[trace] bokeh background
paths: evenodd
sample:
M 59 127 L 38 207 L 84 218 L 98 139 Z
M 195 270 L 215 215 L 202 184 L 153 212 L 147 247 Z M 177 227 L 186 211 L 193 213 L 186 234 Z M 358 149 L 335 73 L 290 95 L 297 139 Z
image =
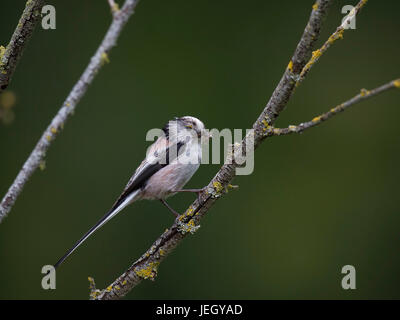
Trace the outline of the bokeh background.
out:
M 191 115 L 201 118 L 209 128 L 249 128 L 263 108 L 286 67 L 308 19 L 314 1 L 232 1 L 142 0 L 110 55 L 110 63 L 104 67 L 47 154 L 45 170 L 34 173 L 9 216 L 0 225 L 0 299 L 88 299 L 88 276 L 93 276 L 99 288 L 104 288 L 138 258 L 173 221 L 172 215 L 158 202 L 140 202 L 128 208 L 104 227 L 79 248 L 57 272 L 57 290 L 44 291 L 41 287 L 41 266 L 53 263 L 108 210 L 145 154 L 147 130 L 161 126 L 174 116 Z M 356 106 L 326 123 L 303 134 L 269 139 L 256 151 L 254 174 L 236 178 L 234 182 L 240 186 L 216 203 L 196 234 L 188 238 L 161 264 L 156 282 L 144 281 L 128 295 L 126 299 L 400 299 L 400 208 L 399 204 L 400 158 L 399 109 L 400 91 L 393 90 Z M 4 195 L 37 141 L 89 61 L 111 22 L 107 0 L 58 1 L 51 2 L 57 9 L 57 27 L 55 31 L 37 28 L 18 66 L 9 89 L 16 98 L 15 104 L 0 121 L 0 195 Z M 336 43 L 312 70 L 279 118 L 276 126 L 285 126 L 308 120 L 357 94 L 361 88 L 373 88 L 400 76 L 399 55 L 400 2 L 388 1 L 370 1 L 357 18 L 357 29 L 346 31 L 343 40 Z M 0 44 L 7 45 L 26 1 L 1 1 Z M 331 9 L 318 45 L 322 44 L 341 22 L 343 5 L 358 3 L 338 0 Z M 348 264 L 355 266 L 357 273 L 357 290 L 341 289 L 341 267 Z M 208 183 L 220 165 L 203 165 L 187 187 L 199 187 Z M 170 199 L 171 206 L 182 212 L 191 202 L 194 195 L 182 194 Z

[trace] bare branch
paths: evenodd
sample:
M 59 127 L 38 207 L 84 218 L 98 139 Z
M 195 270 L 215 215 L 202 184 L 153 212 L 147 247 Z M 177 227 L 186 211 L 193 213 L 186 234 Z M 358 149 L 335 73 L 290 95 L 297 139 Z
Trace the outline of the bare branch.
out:
M 113 15 L 117 14 L 119 11 L 119 7 L 118 3 L 117 3 L 113 0 L 108 0 L 109 6 L 110 4 L 111 11 Z
M 0 46 L 0 93 L 8 87 L 18 62 L 28 41 L 33 33 L 35 27 L 41 16 L 41 9 L 44 3 L 44 0 L 32 0 L 27 2 L 24 10 L 16 28 L 7 47 Z
M 71 91 L 55 117 L 52 120 L 18 174 L 15 180 L 2 200 L 0 204 L 0 223 L 11 209 L 26 183 L 34 172 L 42 162 L 48 149 L 57 135 L 63 128 L 65 123 L 69 117 L 74 111 L 81 98 L 83 97 L 94 78 L 105 62 L 108 62 L 108 54 L 115 45 L 118 38 L 123 28 L 132 14 L 139 0 L 126 0 L 119 14 L 113 16 L 113 20 L 106 34 L 96 52 L 80 78 Z
M 318 116 L 314 118 L 310 121 L 296 125 L 292 125 L 286 128 L 275 128 L 271 126 L 266 130 L 265 135 L 268 136 L 275 136 L 286 135 L 294 133 L 301 133 L 305 130 L 316 126 L 338 114 L 342 112 L 351 106 L 358 103 L 384 92 L 394 88 L 400 88 L 400 79 L 398 79 L 390 82 L 372 90 L 362 89 L 360 93 L 349 100 L 333 108 L 329 111 Z
M 144 279 L 154 280 L 157 274 L 157 268 L 166 256 L 188 235 L 196 231 L 200 221 L 206 214 L 213 204 L 229 189 L 230 183 L 235 175 L 235 170 L 239 165 L 233 161 L 224 164 L 202 193 L 199 200 L 194 201 L 184 214 L 177 218 L 172 226 L 164 232 L 142 256 L 124 273 L 105 289 L 100 291 L 92 291 L 91 298 L 100 300 L 117 299 L 125 295 Z M 286 105 L 295 87 L 295 78 L 299 76 L 306 63 L 311 55 L 313 45 L 318 38 L 322 24 L 332 0 L 318 0 L 314 6 L 307 25 L 291 60 L 291 69 L 287 68 L 282 78 L 273 93 L 267 105 L 253 126 L 255 132 L 247 134 L 241 143 L 234 146 L 232 152 L 236 153 L 246 149 L 247 143 L 254 143 L 256 148 L 265 137 L 263 129 L 265 125 L 264 121 L 271 125 Z
M 330 47 L 336 40 L 343 38 L 343 34 L 347 26 L 351 20 L 353 20 L 367 2 L 367 0 L 361 0 L 351 11 L 343 20 L 342 23 L 336 30 L 328 39 L 321 48 L 317 50 L 312 52 L 312 57 L 306 65 L 301 72 L 300 76 L 297 81 L 296 86 L 297 86 L 303 81 L 305 77 L 313 66 L 319 59 Z

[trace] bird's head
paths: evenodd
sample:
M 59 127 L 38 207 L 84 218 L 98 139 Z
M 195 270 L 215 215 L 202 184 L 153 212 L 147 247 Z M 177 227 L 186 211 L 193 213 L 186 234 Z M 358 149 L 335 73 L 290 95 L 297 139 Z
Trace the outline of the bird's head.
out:
M 200 142 L 200 139 L 204 139 L 209 140 L 210 136 L 209 132 L 205 128 L 203 122 L 196 118 L 191 116 L 185 116 L 181 117 L 177 117 L 167 123 L 163 129 L 164 133 L 168 136 L 170 140 L 176 139 L 178 141 L 186 142 L 190 139 L 196 140 Z

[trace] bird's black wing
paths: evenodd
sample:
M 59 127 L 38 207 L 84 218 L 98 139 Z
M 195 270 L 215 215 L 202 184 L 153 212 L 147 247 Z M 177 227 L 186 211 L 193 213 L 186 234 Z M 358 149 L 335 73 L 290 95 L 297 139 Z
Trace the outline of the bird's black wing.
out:
M 142 167 L 137 170 L 128 183 L 122 193 L 118 198 L 112 207 L 110 211 L 115 209 L 134 191 L 144 186 L 148 179 L 158 171 L 167 165 L 175 159 L 184 144 L 185 143 L 179 142 L 177 144 L 169 147 L 164 150 L 161 154 L 155 155 L 155 159 L 162 159 L 166 160 L 162 162 L 160 161 L 146 162 Z M 173 153 L 170 158 L 170 153 L 171 149 Z
M 165 149 L 159 155 L 155 155 L 154 159 L 165 159 L 165 161 L 153 161 L 149 162 L 145 160 L 132 177 L 122 193 L 108 212 L 91 228 L 86 232 L 64 256 L 58 260 L 58 261 L 54 266 L 56 269 L 60 264 L 64 262 L 67 257 L 72 254 L 74 250 L 84 242 L 87 238 L 108 221 L 127 205 L 131 199 L 128 197 L 136 196 L 132 194 L 140 190 L 151 176 L 174 160 L 178 155 L 180 150 L 184 144 L 178 141 L 178 143 Z M 171 150 L 173 155 L 170 157 Z M 127 203 L 123 203 L 128 200 L 130 200 Z

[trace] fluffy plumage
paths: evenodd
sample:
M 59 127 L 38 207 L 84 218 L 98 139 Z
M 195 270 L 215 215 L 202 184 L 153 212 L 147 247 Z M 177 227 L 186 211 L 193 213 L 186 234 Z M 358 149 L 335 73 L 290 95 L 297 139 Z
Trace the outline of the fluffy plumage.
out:
M 205 130 L 204 124 L 198 119 L 190 116 L 176 118 L 168 122 L 163 129 L 164 134 L 157 139 L 148 149 L 146 157 L 139 166 L 128 182 L 124 190 L 109 211 L 54 265 L 57 267 L 70 255 L 92 234 L 117 214 L 128 205 L 140 199 L 161 200 L 169 209 L 175 213 L 166 203 L 165 199 L 170 196 L 181 190 L 190 179 L 199 167 L 201 160 L 201 141 L 202 137 L 208 139 L 209 135 Z

